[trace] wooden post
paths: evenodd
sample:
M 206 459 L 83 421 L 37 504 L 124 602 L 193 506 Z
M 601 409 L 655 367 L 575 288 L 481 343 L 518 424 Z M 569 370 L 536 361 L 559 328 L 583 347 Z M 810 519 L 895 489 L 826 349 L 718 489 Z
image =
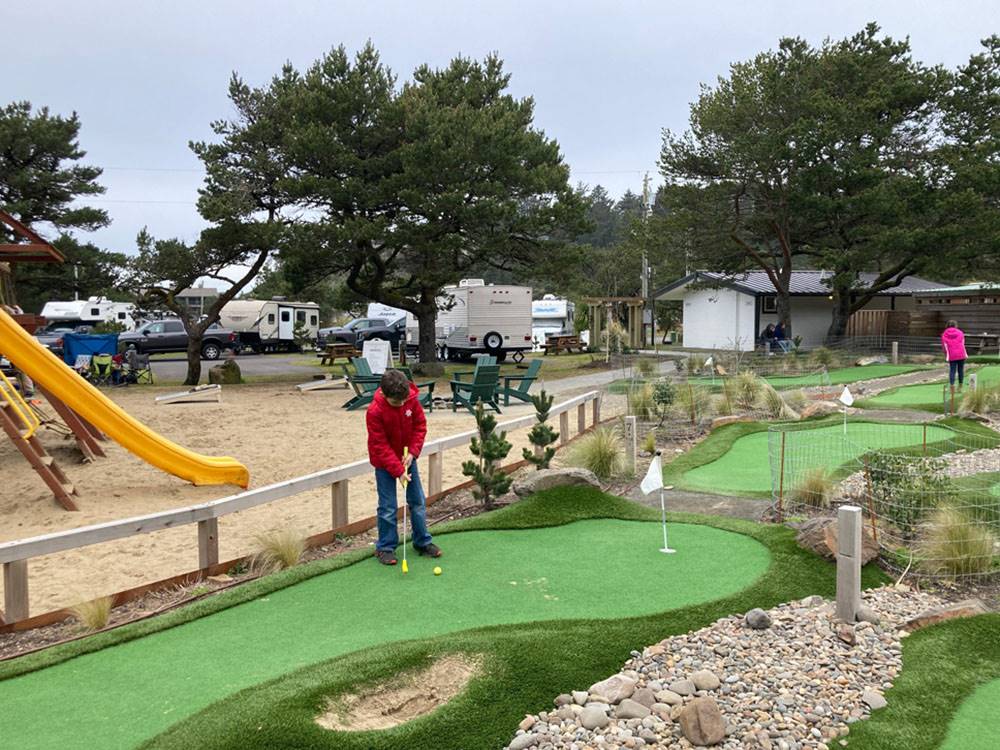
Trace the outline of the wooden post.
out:
M 897 365 L 899 364 L 899 341 L 893 341 L 891 345 L 891 358 L 892 364 Z
M 27 560 L 15 560 L 4 564 L 4 618 L 8 624 L 25 619 L 29 616 L 28 581 L 28 575 Z
M 341 528 L 349 523 L 348 505 L 349 497 L 349 480 L 342 480 L 331 484 L 332 518 L 332 528 L 335 530 Z
M 560 445 L 562 446 L 567 444 L 569 440 L 569 414 L 567 410 L 560 413 Z
M 577 408 L 577 433 L 580 434 L 586 431 L 586 403 L 580 403 Z
M 837 593 L 836 606 L 836 617 L 843 622 L 854 623 L 860 602 L 861 582 L 861 538 L 862 524 L 861 509 L 856 506 L 845 505 L 840 507 L 838 511 Z
M 218 518 L 210 518 L 198 522 L 199 564 L 199 569 L 204 569 L 216 564 L 219 562 L 218 526 Z
M 634 473 L 636 468 L 637 438 L 637 416 L 626 416 L 624 420 L 624 438 L 627 464 Z
M 777 511 L 778 517 L 778 523 L 783 523 L 783 500 L 784 478 L 785 451 L 786 443 L 786 432 L 782 431 L 781 436 L 780 462 L 779 469 L 779 487 Z
M 443 453 L 436 452 L 429 455 L 428 460 L 428 494 L 432 496 L 442 493 L 442 477 Z
M 593 401 L 593 426 L 596 428 L 600 423 L 601 394 L 598 394 Z
M 923 456 L 926 457 L 927 453 L 927 425 L 926 421 L 923 425 Z

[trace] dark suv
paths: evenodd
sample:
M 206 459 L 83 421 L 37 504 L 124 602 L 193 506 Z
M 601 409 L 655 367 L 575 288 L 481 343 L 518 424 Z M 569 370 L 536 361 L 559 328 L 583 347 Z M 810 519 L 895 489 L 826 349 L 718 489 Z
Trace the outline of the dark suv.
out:
M 347 343 L 356 345 L 360 347 L 364 341 L 375 339 L 381 339 L 389 341 L 394 348 L 398 346 L 400 340 L 405 338 L 406 330 L 406 318 L 404 317 L 392 322 L 377 318 L 362 318 L 353 320 L 341 327 L 321 328 L 318 332 L 317 348 L 323 349 L 327 344 L 340 343 Z
M 188 336 L 181 321 L 173 319 L 148 322 L 133 332 L 119 334 L 119 347 L 124 350 L 130 345 L 135 345 L 136 350 L 141 353 L 176 352 L 187 352 Z M 209 326 L 202 339 L 201 356 L 208 361 L 218 359 L 224 349 L 229 348 L 236 350 L 238 343 L 238 336 L 233 332 L 223 328 L 216 323 Z

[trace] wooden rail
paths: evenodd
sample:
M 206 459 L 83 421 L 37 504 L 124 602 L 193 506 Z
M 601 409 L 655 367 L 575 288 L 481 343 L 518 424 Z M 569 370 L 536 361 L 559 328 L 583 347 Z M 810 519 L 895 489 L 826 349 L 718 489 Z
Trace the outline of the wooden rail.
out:
M 331 487 L 331 520 L 334 533 L 348 525 L 349 480 L 373 472 L 367 459 L 354 462 L 192 506 L 107 522 L 29 538 L 0 543 L 0 561 L 3 565 L 4 583 L 4 606 L 1 623 L 11 624 L 29 617 L 28 592 L 28 561 L 32 558 L 157 531 L 193 524 L 198 524 L 199 569 L 206 569 L 219 562 L 219 537 L 218 518 L 326 486 Z M 425 492 L 429 495 L 440 494 L 442 486 L 443 452 L 467 445 L 478 432 L 472 430 L 425 443 L 421 456 L 428 460 Z M 600 424 L 601 391 L 591 391 L 554 406 L 550 411 L 550 416 L 560 415 L 561 442 L 568 439 L 569 413 L 576 408 L 578 433 L 585 431 L 587 423 L 587 404 L 592 406 L 592 426 Z M 529 428 L 537 421 L 533 413 L 498 424 L 497 429 L 510 431 Z

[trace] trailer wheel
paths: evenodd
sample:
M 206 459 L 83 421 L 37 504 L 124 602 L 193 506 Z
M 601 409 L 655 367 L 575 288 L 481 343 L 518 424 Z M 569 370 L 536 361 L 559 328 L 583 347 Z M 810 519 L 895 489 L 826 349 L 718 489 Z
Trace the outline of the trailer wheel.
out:
M 493 355 L 499 355 L 500 352 L 503 346 L 503 338 L 498 332 L 489 332 L 484 336 L 483 343 L 485 348 Z

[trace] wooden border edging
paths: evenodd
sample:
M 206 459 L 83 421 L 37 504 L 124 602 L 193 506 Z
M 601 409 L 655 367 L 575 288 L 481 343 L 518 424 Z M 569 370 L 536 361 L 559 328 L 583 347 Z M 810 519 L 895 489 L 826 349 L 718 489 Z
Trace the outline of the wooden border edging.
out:
M 218 563 L 218 518 L 302 493 L 330 486 L 333 528 L 307 539 L 310 547 L 328 543 L 338 534 L 354 535 L 375 527 L 375 515 L 347 524 L 348 480 L 372 472 L 367 459 L 354 462 L 192 506 L 77 528 L 0 544 L 0 562 L 4 570 L 4 612 L 7 622 L 0 618 L 0 632 L 25 629 L 55 622 L 65 617 L 65 609 L 29 618 L 28 605 L 28 559 L 165 529 L 198 524 L 199 570 L 115 594 L 115 605 L 129 601 L 156 587 L 205 575 L 219 568 L 226 570 L 246 558 Z M 467 482 L 440 492 L 442 463 L 441 455 L 447 450 L 469 444 L 477 432 L 473 430 L 426 443 L 421 457 L 427 456 L 430 469 L 427 480 L 429 505 L 443 496 L 473 484 Z M 601 391 L 590 391 L 553 407 L 549 415 L 561 414 L 560 426 L 568 425 L 568 411 L 578 408 L 578 435 L 585 432 L 584 408 L 589 401 L 593 406 L 593 426 L 600 424 L 600 405 L 603 395 Z M 509 431 L 528 428 L 536 422 L 535 413 L 497 424 L 498 429 Z M 526 464 L 523 460 L 503 467 L 508 473 Z M 61 612 L 62 618 L 50 619 Z

